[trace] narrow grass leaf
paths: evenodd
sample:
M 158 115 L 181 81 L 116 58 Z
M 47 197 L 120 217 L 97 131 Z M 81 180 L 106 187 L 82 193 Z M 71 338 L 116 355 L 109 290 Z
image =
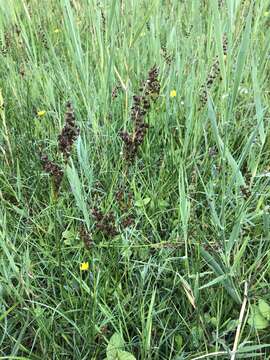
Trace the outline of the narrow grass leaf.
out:
M 221 281 L 223 285 L 226 290 L 236 303 L 241 304 L 241 299 L 231 279 L 228 274 L 225 274 L 222 268 L 212 256 L 202 247 L 200 247 L 200 250 L 202 255 L 206 262 L 209 266 L 214 271 L 216 275 L 221 276 L 225 276 L 225 279 Z
M 211 99 L 209 97 L 208 99 L 208 115 L 211 122 L 213 133 L 218 147 L 220 152 L 220 154 L 225 156 L 234 173 L 236 177 L 236 179 L 239 185 L 244 185 L 245 183 L 244 179 L 238 165 L 236 161 L 233 157 L 228 148 L 226 147 L 225 146 L 221 137 L 219 134 L 216 116 Z
M 69 164 L 67 167 L 67 176 L 74 196 L 78 207 L 82 212 L 84 216 L 84 219 L 86 223 L 88 229 L 90 229 L 90 220 L 86 202 L 85 199 L 85 194 L 79 177 L 76 169 L 72 161 L 71 166 Z
M 248 51 L 250 47 L 250 43 L 251 25 L 252 17 L 253 5 L 251 5 L 249 11 L 246 21 L 244 32 L 240 46 L 240 48 L 238 54 L 236 65 L 234 73 L 235 73 L 235 77 L 232 91 L 232 95 L 230 101 L 229 112 L 231 116 L 232 112 L 232 111 L 234 107 L 239 87 L 243 74 L 244 67 L 247 56 Z
M 261 94 L 261 90 L 260 92 L 261 87 L 259 82 L 257 70 L 257 66 L 253 56 L 252 61 L 252 78 L 254 97 L 255 105 L 256 109 L 256 113 L 257 123 L 259 127 L 259 133 L 262 146 L 263 145 L 265 141 L 266 137 L 265 133 L 263 117 L 264 113 L 262 105 Z

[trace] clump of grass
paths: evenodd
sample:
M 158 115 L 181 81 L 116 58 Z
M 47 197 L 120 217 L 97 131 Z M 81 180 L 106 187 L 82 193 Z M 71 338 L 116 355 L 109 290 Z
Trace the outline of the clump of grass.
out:
M 269 37 L 267 33 L 269 21 L 269 1 L 132 1 L 62 1 L 46 0 L 46 8 L 43 1 L 0 1 L 0 41 L 4 51 L 0 53 L 0 98 L 0 145 L 0 358 L 21 359 L 101 359 L 124 356 L 134 360 L 153 360 L 269 358 L 269 280 L 270 260 L 269 163 Z M 40 176 L 41 168 L 36 149 L 42 149 L 42 169 L 50 176 L 54 192 L 49 193 Z M 64 99 L 74 99 L 75 111 L 69 102 L 63 125 L 59 115 Z M 129 103 L 133 83 L 138 87 Z M 136 74 L 147 74 L 142 84 Z M 221 47 L 223 30 L 228 38 Z M 122 136 L 119 142 L 119 129 L 125 129 Z

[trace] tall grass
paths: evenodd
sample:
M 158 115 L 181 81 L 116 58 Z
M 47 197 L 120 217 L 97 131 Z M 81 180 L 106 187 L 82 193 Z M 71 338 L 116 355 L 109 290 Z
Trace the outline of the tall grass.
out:
M 0 144 L 0 359 L 107 359 L 133 355 L 137 359 L 200 359 L 269 358 L 269 328 L 267 319 L 252 315 L 259 301 L 270 302 L 269 287 L 270 262 L 269 229 L 269 48 L 270 0 L 185 1 L 163 0 L 143 1 L 49 0 L 0 1 L 0 119 L 1 123 Z M 159 70 L 160 93 L 151 97 L 151 105 L 144 118 L 148 128 L 132 162 L 126 159 L 120 132 L 136 135 L 131 117 L 131 108 L 152 67 L 156 65 Z M 59 152 L 58 137 L 63 127 L 67 100 L 72 102 L 80 132 L 67 163 Z M 59 192 L 55 193 L 52 177 L 42 169 L 41 152 L 65 171 Z M 118 354 L 110 341 L 115 333 L 122 342 Z M 79 265 L 84 262 L 89 264 L 89 270 L 81 271 Z M 90 237 L 87 248 L 82 235 Z M 172 90 L 176 91 L 176 97 L 169 97 Z M 224 53 L 224 38 L 228 45 Z

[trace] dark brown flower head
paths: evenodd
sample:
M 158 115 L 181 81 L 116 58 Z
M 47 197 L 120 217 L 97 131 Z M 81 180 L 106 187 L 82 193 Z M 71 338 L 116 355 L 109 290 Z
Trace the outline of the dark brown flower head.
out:
M 99 209 L 95 208 L 92 210 L 92 214 L 96 223 L 95 225 L 97 230 L 98 231 L 102 233 L 105 237 L 113 237 L 117 235 L 118 231 L 115 224 L 115 218 L 113 213 L 111 212 L 104 214 Z
M 218 2 L 218 6 L 220 10 L 225 4 L 225 0 L 219 0 Z
M 226 34 L 223 36 L 223 51 L 224 55 L 226 55 L 228 50 L 228 40 Z
M 58 193 L 63 177 L 64 173 L 60 166 L 57 164 L 48 159 L 48 156 L 44 154 L 42 155 L 41 156 L 41 161 L 43 168 L 43 170 L 47 173 L 52 177 L 54 186 L 56 193 Z
M 244 199 L 248 199 L 252 194 L 250 188 L 247 186 L 240 186 L 240 190 L 242 195 L 244 198 Z
M 73 145 L 77 138 L 79 134 L 79 127 L 76 126 L 75 121 L 75 117 L 73 108 L 70 101 L 68 101 L 67 104 L 67 109 L 65 115 L 65 124 L 60 135 L 58 137 L 58 146 L 60 151 L 63 155 L 66 161 L 67 161 L 70 156 L 72 148 Z
M 121 225 L 124 229 L 133 225 L 134 223 L 134 216 L 132 215 L 128 215 L 121 221 Z
M 105 35 L 106 29 L 106 18 L 103 10 L 101 7 L 101 12 L 102 26 L 102 30 Z
M 148 78 L 139 89 L 140 93 L 133 96 L 133 103 L 131 109 L 131 114 L 130 116 L 134 126 L 133 130 L 131 134 L 125 131 L 121 131 L 119 135 L 124 143 L 124 155 L 126 160 L 130 161 L 134 160 L 138 152 L 139 146 L 143 143 L 148 127 L 144 120 L 145 117 L 149 111 L 151 106 L 151 101 L 155 101 L 160 92 L 160 85 L 158 80 L 158 76 L 159 72 L 157 67 L 153 66 L 150 70 L 148 74 Z
M 162 46 L 161 47 L 161 54 L 165 61 L 167 65 L 171 65 L 171 64 L 173 60 L 173 56 L 169 54 L 165 45 L 164 45 Z
M 49 48 L 48 40 L 47 39 L 46 34 L 41 25 L 40 25 L 38 29 L 38 37 L 40 40 L 40 41 L 44 47 L 44 48 L 48 50 Z
M 148 124 L 142 123 L 138 125 L 136 129 L 135 134 L 133 141 L 136 145 L 137 146 L 141 145 L 143 143 L 144 139 L 145 136 L 148 128 L 149 128 Z
M 11 34 L 9 31 L 5 31 L 4 34 L 4 39 L 2 42 L 1 40 L 0 51 L 3 56 L 6 56 L 8 52 L 11 47 L 12 43 L 12 39 Z
M 19 69 L 19 73 L 22 78 L 24 78 L 25 74 L 25 69 L 23 65 L 21 65 Z
M 116 201 L 119 203 L 121 203 L 123 201 L 124 197 L 124 191 L 123 189 L 119 189 L 115 194 Z
M 98 221 L 102 221 L 103 217 L 103 215 L 101 211 L 97 208 L 95 208 L 92 210 L 92 214 L 95 220 Z
M 80 238 L 83 242 L 85 246 L 85 248 L 89 250 L 93 244 L 93 243 L 90 233 L 86 230 L 84 226 L 82 225 L 79 230 Z
M 148 78 L 146 82 L 147 86 L 148 94 L 153 97 L 154 96 L 158 96 L 160 92 L 160 84 L 158 80 L 158 76 L 159 72 L 158 68 L 155 66 L 153 66 L 150 70 L 148 74 Z
M 120 131 L 119 135 L 120 135 L 121 138 L 126 145 L 132 145 L 133 142 L 132 137 L 128 132 L 124 131 Z
M 208 74 L 206 80 L 202 86 L 201 87 L 199 96 L 201 105 L 202 108 L 207 102 L 207 94 L 208 92 L 211 88 L 216 79 L 220 76 L 220 66 L 218 56 L 216 56 L 214 61 Z M 226 55 L 227 53 L 228 42 L 226 37 L 224 34 L 223 39 L 223 54 Z
M 18 37 L 19 35 L 20 37 L 21 31 L 20 27 L 16 24 L 14 26 L 14 31 Z
M 121 86 L 118 85 L 116 86 L 112 89 L 112 95 L 111 93 L 112 99 L 113 100 L 115 100 L 118 96 L 119 93 L 121 89 Z
M 7 49 L 11 47 L 12 43 L 12 37 L 10 32 L 8 31 L 7 30 L 4 34 L 5 45 Z

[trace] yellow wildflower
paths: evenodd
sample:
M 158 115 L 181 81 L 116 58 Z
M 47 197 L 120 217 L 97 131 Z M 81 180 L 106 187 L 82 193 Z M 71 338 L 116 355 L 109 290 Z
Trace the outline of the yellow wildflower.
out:
M 38 111 L 37 114 L 39 117 L 43 117 L 46 113 L 46 111 L 44 110 L 40 110 L 42 111 Z
M 269 11 L 265 11 L 267 12 L 264 12 L 264 15 L 265 17 L 269 16 L 270 12 Z
M 60 31 L 60 29 L 56 28 L 54 31 L 54 33 L 59 33 Z
M 84 262 L 80 264 L 80 270 L 83 271 L 87 271 L 89 268 L 89 263 L 88 262 Z
M 176 97 L 176 90 L 171 90 L 170 93 L 170 97 Z

